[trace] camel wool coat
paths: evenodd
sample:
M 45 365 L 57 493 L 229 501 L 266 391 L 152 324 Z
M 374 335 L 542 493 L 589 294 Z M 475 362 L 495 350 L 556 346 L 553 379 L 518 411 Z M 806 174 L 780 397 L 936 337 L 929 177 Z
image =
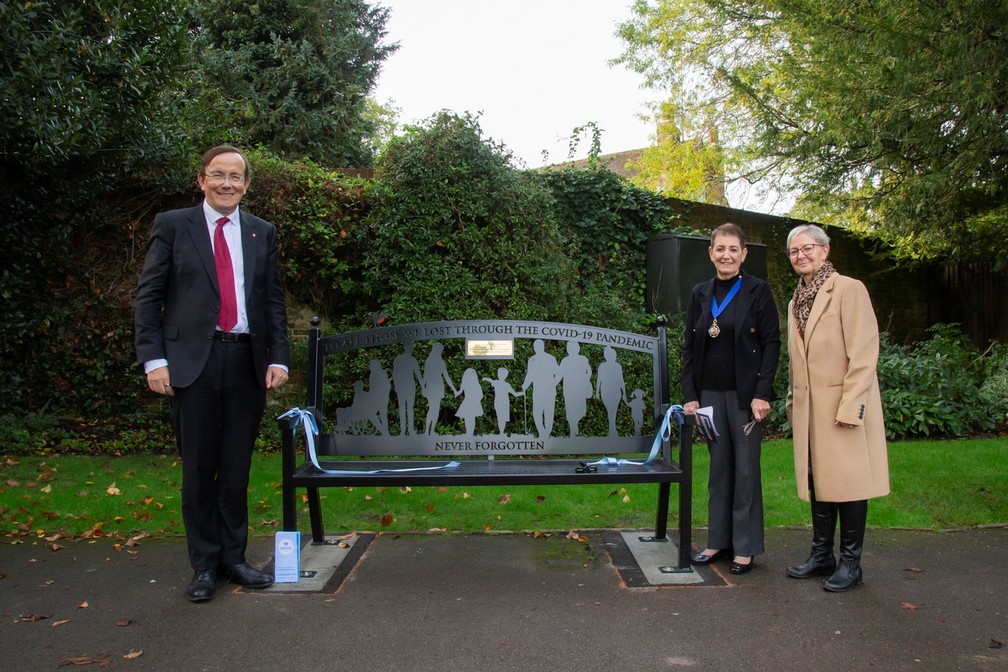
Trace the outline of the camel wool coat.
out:
M 877 369 L 879 338 L 877 322 L 867 290 L 859 280 L 833 273 L 817 293 L 806 327 L 804 339 L 800 336 L 793 313 L 793 300 L 788 307 L 789 389 L 786 404 L 787 414 L 793 428 L 794 458 L 798 496 L 806 501 L 810 500 L 808 473 L 812 474 L 817 501 L 832 502 L 857 501 L 887 495 L 890 491 L 887 448 Z M 837 421 L 855 426 L 851 428 L 837 427 Z

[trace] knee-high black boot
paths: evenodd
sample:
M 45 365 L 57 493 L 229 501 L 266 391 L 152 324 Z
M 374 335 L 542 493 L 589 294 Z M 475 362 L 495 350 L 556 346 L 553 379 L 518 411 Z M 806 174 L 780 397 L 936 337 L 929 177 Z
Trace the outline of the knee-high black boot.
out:
M 801 564 L 787 567 L 785 571 L 786 575 L 795 578 L 803 579 L 819 575 L 830 575 L 836 570 L 837 564 L 833 551 L 837 514 L 837 504 L 833 502 L 818 502 L 815 497 L 814 487 L 810 487 L 810 494 L 813 530 L 812 550 L 807 560 Z
M 852 589 L 862 581 L 861 559 L 867 514 L 867 500 L 838 503 L 840 527 L 840 561 L 836 570 L 833 574 L 824 584 L 824 589 L 831 592 L 842 592 Z

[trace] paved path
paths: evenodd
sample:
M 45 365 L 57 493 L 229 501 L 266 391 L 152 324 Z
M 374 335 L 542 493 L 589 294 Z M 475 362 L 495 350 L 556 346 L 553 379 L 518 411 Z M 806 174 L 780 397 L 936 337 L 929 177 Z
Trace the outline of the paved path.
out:
M 864 585 L 848 594 L 825 594 L 817 580 L 797 581 L 783 576 L 784 567 L 806 557 L 808 530 L 768 530 L 767 552 L 750 574 L 731 578 L 724 563 L 699 586 L 628 588 L 597 531 L 585 543 L 565 539 L 561 533 L 544 539 L 518 535 L 378 535 L 336 592 L 300 594 L 241 591 L 223 585 L 213 603 L 191 605 L 183 595 L 189 575 L 183 541 L 146 539 L 134 549 L 115 552 L 110 541 L 68 542 L 56 553 L 34 543 L 0 545 L 0 669 L 13 672 L 62 669 L 226 671 L 292 670 L 435 671 L 755 670 L 878 670 L 1008 670 L 1008 584 L 1008 529 L 940 533 L 893 531 L 867 533 Z M 270 541 L 258 540 L 249 556 L 254 565 L 271 558 Z M 46 614 L 45 620 L 18 620 Z

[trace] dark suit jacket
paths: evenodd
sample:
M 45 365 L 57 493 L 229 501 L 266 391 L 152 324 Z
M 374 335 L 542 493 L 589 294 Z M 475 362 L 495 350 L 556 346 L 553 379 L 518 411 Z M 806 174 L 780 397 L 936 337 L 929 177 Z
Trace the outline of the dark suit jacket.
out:
M 210 237 L 201 203 L 195 207 L 159 213 L 155 218 L 134 305 L 135 339 L 138 363 L 167 358 L 173 387 L 187 387 L 200 375 L 208 359 L 220 305 L 219 291 Z M 265 386 L 265 371 L 270 364 L 289 365 L 286 312 L 280 270 L 275 226 L 242 210 L 240 220 L 244 268 L 246 306 L 257 378 Z
M 735 378 L 740 408 L 748 408 L 754 397 L 770 401 L 773 397 L 773 384 L 781 348 L 778 313 L 769 286 L 764 280 L 743 273 L 743 284 L 733 301 L 736 305 L 735 352 Z M 685 321 L 682 375 L 683 401 L 699 401 L 705 354 L 707 331 L 712 321 L 711 306 L 715 283 L 712 279 L 694 287 L 689 298 Z

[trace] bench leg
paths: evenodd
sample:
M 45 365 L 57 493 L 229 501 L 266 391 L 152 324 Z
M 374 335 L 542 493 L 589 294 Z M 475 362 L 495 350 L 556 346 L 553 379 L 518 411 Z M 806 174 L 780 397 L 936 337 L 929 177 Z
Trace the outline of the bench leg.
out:
M 657 506 L 657 514 L 655 526 L 655 534 L 654 536 L 656 540 L 665 540 L 667 533 L 667 527 L 668 513 L 670 494 L 670 483 L 660 483 Z
M 679 567 L 684 570 L 692 568 L 691 558 L 692 548 L 691 532 L 692 516 L 692 490 L 690 480 L 679 483 Z
M 311 526 L 313 542 L 318 543 L 325 543 L 325 537 L 322 519 L 319 491 L 318 488 L 308 487 L 307 493 Z

